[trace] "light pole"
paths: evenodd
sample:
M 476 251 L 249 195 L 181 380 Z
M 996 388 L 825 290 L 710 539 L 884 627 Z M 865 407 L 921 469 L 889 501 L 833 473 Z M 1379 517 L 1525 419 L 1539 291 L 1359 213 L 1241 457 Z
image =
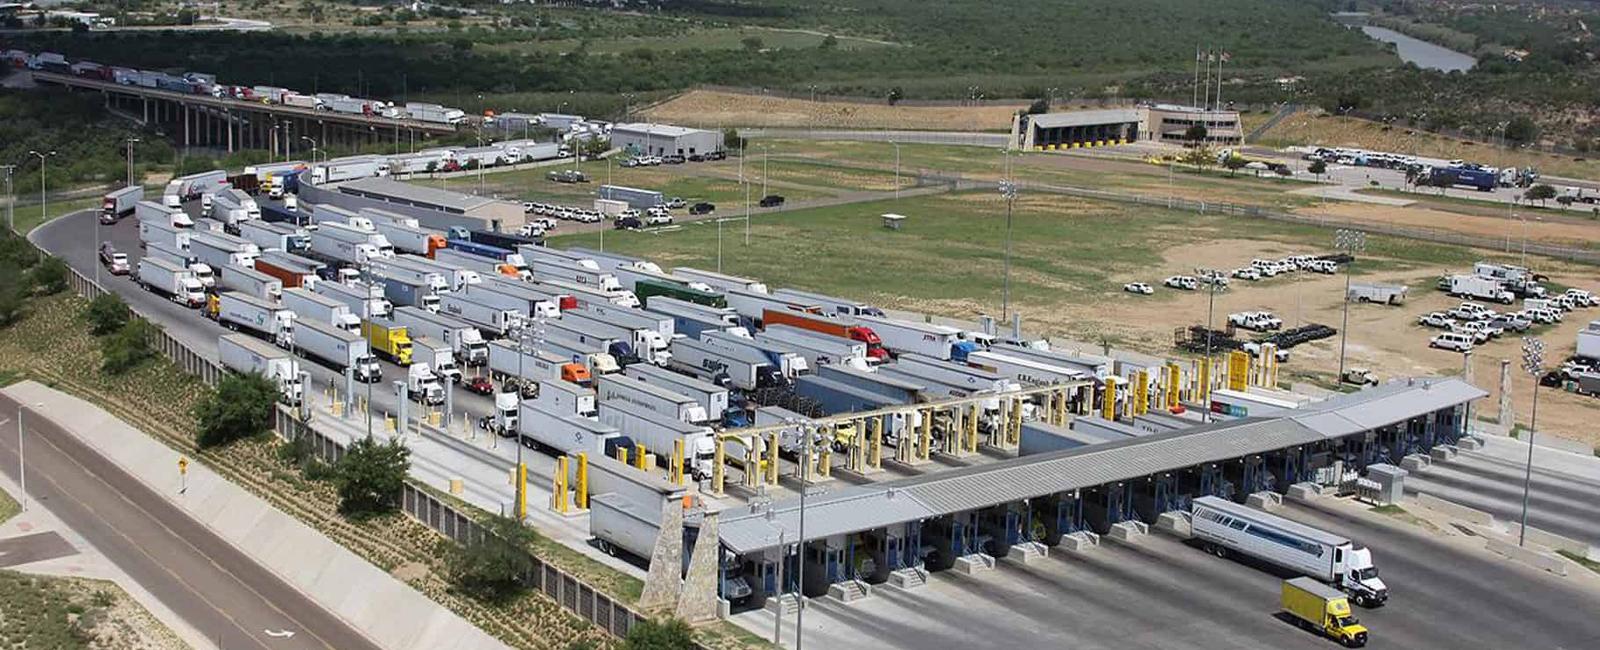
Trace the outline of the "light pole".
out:
M 1209 383 L 1216 379 L 1212 376 L 1214 325 L 1214 304 L 1218 283 L 1213 279 L 1208 285 L 1208 308 L 1205 332 L 1206 344 L 1205 371 L 1204 375 Z M 1203 404 L 1201 411 L 1203 421 L 1209 423 L 1211 418 L 1209 404 Z M 1209 402 L 1210 385 L 1202 387 L 1202 393 L 1207 396 Z
M 762 144 L 763 154 L 763 173 L 762 177 L 763 185 L 763 198 L 769 194 L 768 187 L 769 168 L 768 161 L 770 150 L 770 145 Z
M 896 141 L 890 139 L 890 144 L 894 147 L 895 155 L 894 197 L 897 202 L 900 197 L 900 147 Z
M 6 172 L 7 219 L 8 230 L 14 230 L 14 205 L 16 201 L 13 185 L 13 175 L 16 165 L 12 164 L 0 165 Z
M 1343 383 L 1346 356 L 1346 344 L 1348 336 L 1348 326 L 1349 294 L 1353 264 L 1357 253 L 1364 252 L 1366 243 L 1366 234 L 1361 231 L 1349 229 L 1340 229 L 1336 231 L 1335 247 L 1349 254 L 1351 258 L 1346 264 L 1346 282 L 1343 299 L 1343 315 L 1342 320 L 1338 375 L 1336 381 Z
M 41 224 L 47 219 L 47 206 L 46 187 L 45 162 L 48 157 L 56 156 L 57 152 L 52 150 L 47 153 L 29 150 L 29 154 L 38 157 L 40 161 L 40 170 Z
M 319 147 L 316 139 L 306 136 L 301 136 L 300 139 L 310 142 L 312 147 L 312 162 L 316 163 L 318 159 L 318 151 Z
M 1009 151 L 1005 153 L 1006 166 L 1006 178 L 999 183 L 999 191 L 1006 201 L 1006 228 L 1003 273 L 1002 320 L 1009 322 L 1009 305 L 1012 241 L 1013 206 L 1018 193 L 1018 187 L 1010 176 Z
M 1534 439 L 1536 432 L 1538 395 L 1540 378 L 1543 373 L 1544 342 L 1536 337 L 1524 337 L 1522 349 L 1523 353 L 1523 368 L 1533 379 L 1532 408 L 1528 440 L 1528 458 L 1525 472 L 1524 489 L 1521 511 L 1521 526 L 1519 530 L 1519 547 L 1524 545 L 1528 523 L 1528 514 L 1534 445 Z
M 814 432 L 809 425 L 800 425 L 803 439 L 803 459 L 805 464 L 801 472 L 798 528 L 797 593 L 796 650 L 803 650 L 803 614 L 805 607 L 804 585 L 805 581 L 805 513 L 806 497 L 809 490 L 809 482 L 813 471 L 812 446 L 812 439 Z
M 141 138 L 131 137 L 127 137 L 125 141 L 127 161 L 127 186 L 134 186 L 133 152 L 133 144 L 141 142 Z

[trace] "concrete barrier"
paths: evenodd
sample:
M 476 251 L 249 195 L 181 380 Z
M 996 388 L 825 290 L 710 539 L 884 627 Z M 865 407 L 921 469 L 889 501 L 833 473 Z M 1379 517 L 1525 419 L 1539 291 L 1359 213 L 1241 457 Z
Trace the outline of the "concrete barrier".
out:
M 1250 494 L 1247 497 L 1246 504 L 1247 506 L 1269 512 L 1278 510 L 1282 504 L 1282 495 L 1272 492 L 1263 491 Z
M 995 566 L 995 559 L 987 554 L 975 553 L 956 558 L 952 567 L 958 572 L 969 575 L 973 575 L 993 570 Z
M 1100 542 L 1100 535 L 1087 531 L 1079 531 L 1063 536 L 1059 547 L 1071 553 L 1081 553 L 1086 552 L 1098 546 Z
M 1514 543 L 1486 537 L 1486 548 L 1490 551 L 1508 558 L 1551 573 L 1560 576 L 1567 576 L 1567 562 L 1559 556 L 1540 552 L 1526 548 L 1519 547 Z
M 1432 460 L 1436 462 L 1444 462 L 1456 458 L 1457 452 L 1455 448 L 1446 445 L 1433 448 L 1430 453 Z
M 1431 465 L 1431 461 L 1430 457 L 1419 454 L 1413 454 L 1402 458 L 1400 464 L 1401 468 L 1409 472 L 1420 472 Z
M 1165 532 L 1181 539 L 1187 539 L 1193 536 L 1192 524 L 1189 518 L 1183 513 L 1175 511 L 1160 513 L 1155 523 L 1154 528 L 1159 531 Z
M 1302 502 L 1311 502 L 1321 497 L 1322 493 L 1321 487 L 1313 483 L 1307 482 L 1301 482 L 1290 485 L 1285 494 L 1286 499 Z
M 1424 493 L 1419 493 L 1415 500 L 1419 506 L 1469 523 L 1493 528 L 1496 524 L 1492 514 L 1450 502 Z
M 1138 521 L 1122 521 L 1110 526 L 1106 537 L 1127 544 L 1136 544 L 1140 538 L 1149 534 L 1149 529 L 1148 525 Z
M 1527 529 L 1526 540 L 1531 543 L 1550 548 L 1565 551 L 1584 558 L 1591 558 L 1592 550 L 1588 543 L 1576 540 L 1530 526 Z M 1520 525 L 1516 523 L 1509 523 L 1507 536 L 1513 539 L 1519 536 Z
M 1474 451 L 1481 449 L 1483 446 L 1483 442 L 1477 438 L 1469 437 L 1464 437 L 1458 441 L 1458 446 L 1461 450 Z

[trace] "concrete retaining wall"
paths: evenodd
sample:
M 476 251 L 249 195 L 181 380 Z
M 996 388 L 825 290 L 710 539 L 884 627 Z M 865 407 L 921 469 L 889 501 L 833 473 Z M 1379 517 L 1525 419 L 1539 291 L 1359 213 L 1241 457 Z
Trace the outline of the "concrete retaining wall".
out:
M 1526 538 L 1527 542 L 1554 549 L 1568 552 L 1583 557 L 1590 557 L 1591 549 L 1590 544 L 1529 526 L 1527 530 Z M 1511 523 L 1508 527 L 1508 535 L 1514 538 L 1518 536 L 1521 528 L 1519 524 Z
M 1567 575 L 1567 562 L 1560 557 L 1517 546 L 1514 542 L 1509 542 L 1491 538 L 1486 538 L 1486 548 L 1492 552 L 1499 554 L 1513 560 L 1547 571 L 1556 575 L 1563 576 Z

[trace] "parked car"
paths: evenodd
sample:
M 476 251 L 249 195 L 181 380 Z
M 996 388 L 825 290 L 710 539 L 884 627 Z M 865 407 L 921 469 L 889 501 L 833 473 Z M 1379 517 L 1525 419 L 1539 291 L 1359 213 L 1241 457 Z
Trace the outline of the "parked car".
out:
M 1531 321 L 1517 313 L 1509 313 L 1505 314 L 1501 314 L 1486 321 L 1490 328 L 1496 330 L 1503 331 L 1523 332 L 1531 327 Z
M 465 379 L 462 382 L 462 387 L 469 392 L 481 395 L 492 395 L 495 391 L 495 386 L 492 380 L 485 376 L 478 376 Z
M 778 207 L 783 205 L 785 200 L 783 196 L 774 194 L 765 196 L 760 199 L 759 206 L 764 208 L 773 207 Z
M 1471 335 L 1447 331 L 1434 336 L 1429 343 L 1430 347 L 1461 352 L 1471 351 L 1474 347 L 1474 339 Z
M 696 153 L 697 154 L 692 154 L 687 157 L 688 162 L 704 162 L 706 159 L 704 154 Z
M 680 197 L 671 197 L 665 201 L 664 205 L 670 209 L 680 209 L 686 207 L 686 201 Z
M 699 202 L 690 207 L 688 211 L 690 215 L 702 215 L 712 213 L 715 209 L 714 204 L 707 202 Z
M 538 224 L 530 222 L 519 226 L 515 234 L 522 237 L 543 237 L 545 233 L 544 228 Z
M 1491 318 L 1497 313 L 1483 305 L 1476 303 L 1468 302 L 1463 302 L 1446 313 L 1453 318 L 1464 320 L 1477 320 L 1482 319 Z
M 530 214 L 535 212 L 537 208 L 537 204 L 533 202 L 523 202 L 522 205 L 525 214 Z
M 1245 268 L 1234 269 L 1232 273 L 1233 277 L 1253 281 L 1259 281 L 1262 277 L 1260 271 L 1254 268 L 1244 267 Z
M 536 225 L 546 231 L 550 231 L 556 229 L 558 223 L 553 219 L 540 217 L 529 221 L 530 224 Z
M 1370 369 L 1362 367 L 1353 367 L 1346 370 L 1342 379 L 1343 383 L 1359 385 L 1371 385 L 1375 386 L 1379 384 L 1377 377 Z
M 579 170 L 571 169 L 566 170 L 552 171 L 547 174 L 547 178 L 552 181 L 562 183 L 584 183 L 589 182 L 588 176 Z
M 1191 291 L 1198 289 L 1198 281 L 1193 277 L 1181 275 L 1167 277 L 1163 282 L 1164 285 L 1173 288 Z
M 100 246 L 99 253 L 100 262 L 114 275 L 125 275 L 131 273 L 127 257 L 124 253 L 118 252 L 110 242 L 105 242 Z
M 628 216 L 618 218 L 613 227 L 618 230 L 633 229 L 643 228 L 643 223 L 638 217 Z
M 670 214 L 660 213 L 654 213 L 645 217 L 644 221 L 644 225 L 648 226 L 665 225 L 673 224 L 673 220 Z
M 704 156 L 705 161 L 713 161 L 724 160 L 726 157 L 726 152 L 722 151 L 715 151 L 711 152 L 707 152 Z
M 1443 312 L 1433 312 L 1431 313 L 1422 315 L 1418 320 L 1419 324 L 1425 326 L 1439 328 L 1450 328 L 1456 321 Z
M 1469 321 L 1455 323 L 1449 331 L 1455 333 L 1463 334 L 1471 337 L 1476 345 L 1488 342 L 1492 337 L 1491 333 L 1481 322 L 1475 321 Z
M 1573 288 L 1569 288 L 1561 295 L 1572 296 L 1574 304 L 1581 307 L 1590 307 L 1598 305 L 1596 297 L 1587 291 Z
M 1123 289 L 1125 292 L 1143 295 L 1153 295 L 1153 288 L 1146 283 L 1136 282 L 1134 283 L 1129 283 L 1124 285 Z
M 622 167 L 627 168 L 631 168 L 640 166 L 640 160 L 636 157 L 631 157 L 622 160 L 619 164 Z
M 665 164 L 682 164 L 686 162 L 686 158 L 682 155 L 672 154 L 662 157 L 662 162 Z

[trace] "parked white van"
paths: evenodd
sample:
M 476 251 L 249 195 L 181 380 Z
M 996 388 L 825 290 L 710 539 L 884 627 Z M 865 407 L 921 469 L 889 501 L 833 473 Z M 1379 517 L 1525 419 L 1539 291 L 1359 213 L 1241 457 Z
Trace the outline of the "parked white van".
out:
M 1474 337 L 1469 334 L 1454 332 L 1443 332 L 1433 337 L 1430 342 L 1430 347 L 1461 352 L 1471 351 L 1474 347 Z

